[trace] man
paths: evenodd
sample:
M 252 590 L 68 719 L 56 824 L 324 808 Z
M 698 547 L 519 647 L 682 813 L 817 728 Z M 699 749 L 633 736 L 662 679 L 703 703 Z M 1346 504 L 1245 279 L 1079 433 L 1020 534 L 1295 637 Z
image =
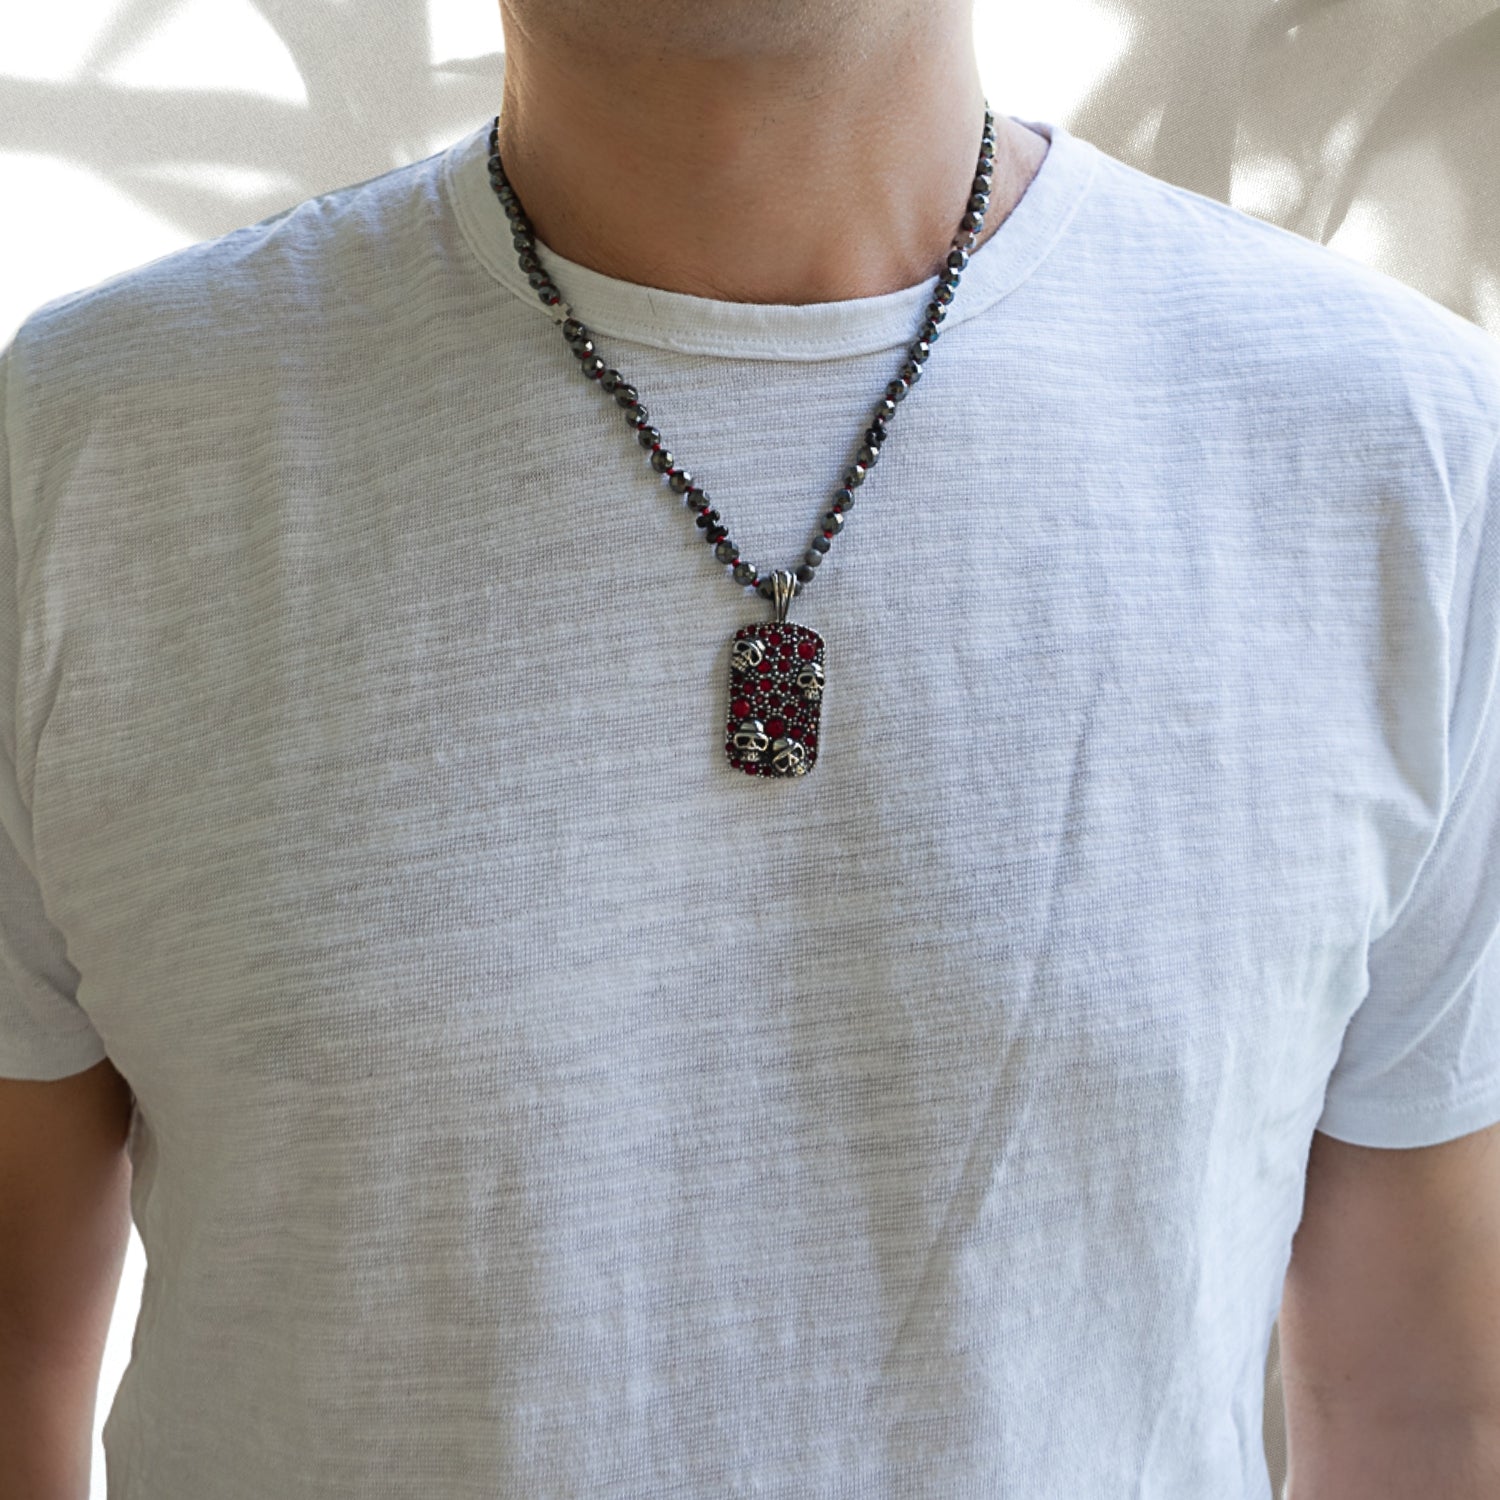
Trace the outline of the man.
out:
M 1497 536 L 1500 351 L 1478 328 L 1381 274 L 1120 162 L 1053 123 L 985 116 L 966 3 L 860 0 L 825 6 L 506 1 L 504 107 L 447 150 L 38 308 L 7 349 L 3 841 L 8 1242 L 9 1463 L 35 1496 L 73 1496 L 118 1249 L 121 1139 L 149 1270 L 130 1363 L 104 1429 L 110 1500 L 310 1496 L 1267 1500 L 1260 1378 L 1283 1290 L 1293 1500 L 1476 1499 L 1497 1485 L 1496 1174 L 1482 1162 L 1500 1111 Z

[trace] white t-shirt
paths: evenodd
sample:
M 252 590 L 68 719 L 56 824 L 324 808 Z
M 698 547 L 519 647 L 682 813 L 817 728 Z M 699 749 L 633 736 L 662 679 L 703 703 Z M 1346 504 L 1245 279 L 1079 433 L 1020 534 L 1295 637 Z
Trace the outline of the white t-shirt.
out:
M 488 119 L 445 151 L 47 303 L 5 349 L 10 528 L 4 531 L 0 1073 L 54 1079 L 110 1057 L 135 1090 L 133 1213 L 149 1262 L 132 1356 L 103 1432 L 111 1500 L 726 1500 L 1267 1500 L 1262 1379 L 1315 1126 L 1363 1145 L 1418 1147 L 1500 1121 L 1500 687 L 1500 342 L 1409 287 L 1281 229 L 1131 168 L 1054 124 L 1039 176 L 967 269 L 929 361 L 830 552 L 788 613 L 827 642 L 818 762 L 806 777 L 746 776 L 724 754 L 732 635 L 774 606 L 734 580 L 527 284 L 486 175 Z M 798 565 L 920 323 L 934 283 L 833 305 L 737 305 L 628 284 L 549 255 L 560 288 L 762 572 Z

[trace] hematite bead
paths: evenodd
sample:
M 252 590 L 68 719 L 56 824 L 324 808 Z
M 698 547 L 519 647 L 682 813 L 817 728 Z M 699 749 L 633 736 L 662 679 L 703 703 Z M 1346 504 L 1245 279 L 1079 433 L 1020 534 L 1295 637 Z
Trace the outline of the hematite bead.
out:
M 898 378 L 890 382 L 886 388 L 887 398 L 895 402 L 902 402 L 910 389 L 909 383 L 902 378 Z
M 954 300 L 954 289 L 946 283 L 940 283 L 934 291 L 934 300 L 945 306 Z
M 948 255 L 946 263 L 949 268 L 960 272 L 966 268 L 970 258 L 969 253 L 961 248 L 954 248 Z
M 705 528 L 705 540 L 710 544 L 717 544 L 728 537 L 728 528 L 721 524 L 715 524 Z
M 820 554 L 827 553 L 831 547 L 831 542 L 829 538 L 820 535 L 814 538 L 810 547 Z
M 640 429 L 638 436 L 638 441 L 643 448 L 651 448 L 661 441 L 662 434 L 655 426 L 647 426 Z
M 822 531 L 837 534 L 843 530 L 845 523 L 844 516 L 835 511 L 830 511 L 822 516 Z
M 678 494 L 683 496 L 692 486 L 692 476 L 690 472 L 684 470 L 680 470 L 670 475 L 669 481 L 670 488 Z
M 530 234 L 517 232 L 513 236 L 513 247 L 518 251 L 532 251 L 533 244 Z
M 982 214 L 988 209 L 988 194 L 976 192 L 969 199 L 969 209 L 978 214 Z
M 931 342 L 924 340 L 919 340 L 910 347 L 909 352 L 913 361 L 919 364 L 926 361 L 931 356 Z
M 941 331 L 937 323 L 929 319 L 921 325 L 919 332 L 919 339 L 930 346 L 937 340 Z
M 867 442 L 858 450 L 857 462 L 868 470 L 875 465 L 878 460 L 880 453 L 879 445 Z
M 735 562 L 738 556 L 738 549 L 735 543 L 730 539 L 726 539 L 719 542 L 715 548 L 715 557 L 721 562 L 727 564 Z
M 864 441 L 867 446 L 878 446 L 886 440 L 887 434 L 883 424 L 877 424 L 866 430 Z
M 983 227 L 984 219 L 983 213 L 969 212 L 964 215 L 960 222 L 962 227 L 966 230 L 972 230 L 977 233 Z
M 600 383 L 603 389 L 612 393 L 616 391 L 623 382 L 623 377 L 618 370 L 609 367 L 600 378 Z
M 920 364 L 914 361 L 908 361 L 901 369 L 901 378 L 907 381 L 909 385 L 914 385 L 921 378 L 922 368 Z
M 888 394 L 878 404 L 876 408 L 876 414 L 878 418 L 887 421 L 891 420 L 897 412 L 897 400 Z
M 569 343 L 586 338 L 588 329 L 576 318 L 568 318 L 562 325 L 565 338 Z
M 823 559 L 822 553 L 810 548 L 805 555 L 804 562 L 807 566 L 814 568 L 818 567 Z
M 706 529 L 720 521 L 721 517 L 717 510 L 711 507 L 702 511 L 696 518 L 696 525 L 701 529 Z
M 623 414 L 627 423 L 638 429 L 646 425 L 649 415 L 648 410 L 637 402 L 633 401 L 625 404 Z
M 539 268 L 528 272 L 528 282 L 534 289 L 538 289 L 550 282 L 550 276 L 546 271 Z
M 815 575 L 815 569 L 805 564 L 796 571 L 795 577 L 802 582 L 810 582 Z
M 575 356 L 582 361 L 595 354 L 595 347 L 591 339 L 584 339 L 570 343 L 570 347 Z
M 926 308 L 926 314 L 930 323 L 935 326 L 940 324 L 946 319 L 947 309 L 945 305 L 935 300 Z
M 855 490 L 851 487 L 845 486 L 835 492 L 834 503 L 836 508 L 846 511 L 853 508 L 856 502 Z
M 988 195 L 992 192 L 993 184 L 993 173 L 980 172 L 974 179 L 972 185 L 972 193 Z
M 596 380 L 602 376 L 606 368 L 603 360 L 595 356 L 584 361 L 582 366 L 583 372 L 588 378 Z
M 867 473 L 867 466 L 861 463 L 856 463 L 845 470 L 843 476 L 844 485 L 851 488 L 857 487 L 863 483 Z
M 560 292 L 554 285 L 549 283 L 538 289 L 538 294 L 541 301 L 550 306 L 559 305 L 562 299 Z
M 542 269 L 540 263 L 534 254 L 529 253 L 519 256 L 518 261 L 522 271 L 530 272 Z
M 750 585 L 757 581 L 758 571 L 753 564 L 742 561 L 733 568 L 733 576 L 735 581 L 743 585 Z
M 614 389 L 615 400 L 620 407 L 625 408 L 638 404 L 638 391 L 634 386 L 622 381 Z
M 652 454 L 650 460 L 651 467 L 659 474 L 663 474 L 674 466 L 673 454 L 664 448 L 657 448 Z

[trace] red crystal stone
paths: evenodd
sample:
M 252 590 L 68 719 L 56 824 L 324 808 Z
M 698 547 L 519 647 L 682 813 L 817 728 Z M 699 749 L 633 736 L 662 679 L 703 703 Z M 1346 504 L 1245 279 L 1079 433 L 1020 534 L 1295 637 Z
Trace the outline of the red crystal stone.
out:
M 773 664 L 769 658 L 764 658 L 759 664 L 758 670 L 762 673 L 768 673 L 772 670 Z
M 751 706 L 749 700 L 741 698 L 733 701 L 731 712 L 736 719 L 742 719 L 750 716 Z
M 803 640 L 798 647 L 798 654 L 804 659 L 810 660 L 816 656 L 816 647 L 815 643 L 809 640 Z
M 782 718 L 772 718 L 766 722 L 766 732 L 774 738 L 779 737 L 785 732 L 786 724 Z

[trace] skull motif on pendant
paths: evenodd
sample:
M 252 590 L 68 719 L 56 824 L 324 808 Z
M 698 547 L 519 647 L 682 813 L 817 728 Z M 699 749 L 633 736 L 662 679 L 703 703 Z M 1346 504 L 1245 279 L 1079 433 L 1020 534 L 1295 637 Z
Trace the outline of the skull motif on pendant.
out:
M 731 648 L 730 701 L 725 733 L 725 750 L 731 765 L 749 774 L 787 778 L 803 777 L 812 770 L 817 758 L 820 710 L 825 687 L 824 642 L 818 634 L 807 627 L 785 621 L 768 621 L 740 627 Z

